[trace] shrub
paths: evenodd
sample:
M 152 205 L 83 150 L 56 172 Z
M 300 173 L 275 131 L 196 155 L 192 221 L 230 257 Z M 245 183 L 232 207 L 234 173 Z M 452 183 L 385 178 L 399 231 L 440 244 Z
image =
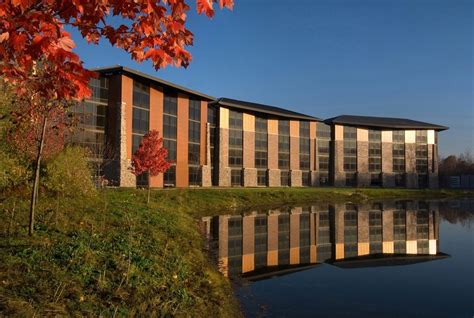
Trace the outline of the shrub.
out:
M 29 167 L 24 164 L 16 157 L 12 154 L 8 152 L 4 149 L 0 149 L 0 189 L 3 190 L 16 187 L 25 184 L 29 180 L 30 176 L 30 171 Z
M 46 163 L 46 174 L 45 185 L 46 189 L 62 197 L 87 197 L 95 194 L 96 191 L 92 179 L 92 172 L 86 159 L 86 151 L 80 147 L 75 146 L 73 147 L 67 147 Z

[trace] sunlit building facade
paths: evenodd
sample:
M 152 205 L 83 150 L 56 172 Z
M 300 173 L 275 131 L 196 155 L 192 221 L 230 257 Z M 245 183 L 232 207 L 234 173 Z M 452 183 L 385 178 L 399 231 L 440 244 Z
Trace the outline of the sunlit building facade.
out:
M 447 127 L 404 119 L 354 116 L 340 116 L 325 120 L 277 107 L 225 98 L 217 98 L 120 66 L 95 69 L 99 74 L 99 78 L 92 81 L 93 97 L 77 106 L 75 111 L 82 116 L 81 126 L 72 141 L 89 148 L 96 166 L 96 175 L 105 177 L 111 185 L 123 187 L 145 186 L 158 187 L 292 187 L 325 186 L 434 188 L 438 187 L 438 133 Z M 168 159 L 172 161 L 172 167 L 162 175 L 151 177 L 145 174 L 135 177 L 129 169 L 133 153 L 138 148 L 141 138 L 150 130 L 158 130 L 168 151 Z

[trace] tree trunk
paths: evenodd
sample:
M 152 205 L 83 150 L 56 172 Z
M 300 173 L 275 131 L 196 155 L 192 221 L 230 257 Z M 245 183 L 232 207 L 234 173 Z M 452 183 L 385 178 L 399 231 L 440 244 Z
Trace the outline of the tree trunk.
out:
M 148 184 L 148 189 L 147 200 L 147 204 L 151 203 L 150 202 L 150 187 Z
M 34 231 L 34 222 L 36 202 L 38 193 L 40 173 L 40 167 L 45 136 L 47 120 L 46 114 L 43 119 L 42 129 L 39 146 L 38 145 L 38 150 L 36 162 L 34 168 L 34 180 L 30 204 L 30 209 L 29 230 L 29 235 L 32 236 Z

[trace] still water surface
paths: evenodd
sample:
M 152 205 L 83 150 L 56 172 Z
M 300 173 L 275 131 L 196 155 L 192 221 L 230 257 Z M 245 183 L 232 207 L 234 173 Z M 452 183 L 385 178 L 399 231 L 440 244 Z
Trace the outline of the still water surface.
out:
M 246 317 L 474 317 L 474 200 L 457 200 L 453 201 L 404 201 L 376 202 L 362 205 L 344 204 L 314 205 L 247 212 L 240 215 L 211 216 L 203 218 L 202 225 L 209 240 L 209 246 L 221 272 L 232 280 L 236 293 Z

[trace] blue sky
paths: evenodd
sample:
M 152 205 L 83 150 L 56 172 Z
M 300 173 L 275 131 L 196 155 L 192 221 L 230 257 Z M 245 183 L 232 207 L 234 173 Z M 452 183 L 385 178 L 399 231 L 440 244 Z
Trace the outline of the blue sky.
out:
M 473 62 L 473 21 L 474 2 L 467 0 L 301 0 L 297 1 L 275 0 L 235 0 L 234 11 L 219 11 L 212 20 L 196 15 L 193 8 L 189 15 L 188 26 L 195 35 L 195 44 L 190 50 L 194 58 L 187 70 L 171 67 L 155 72 L 150 63 L 137 64 L 125 53 L 103 42 L 97 46 L 85 44 L 78 33 L 72 32 L 79 54 L 87 67 L 121 64 L 217 97 L 227 97 L 279 106 L 323 118 L 344 114 L 404 117 L 449 126 L 450 130 L 440 133 L 440 153 L 444 156 L 474 149 Z

